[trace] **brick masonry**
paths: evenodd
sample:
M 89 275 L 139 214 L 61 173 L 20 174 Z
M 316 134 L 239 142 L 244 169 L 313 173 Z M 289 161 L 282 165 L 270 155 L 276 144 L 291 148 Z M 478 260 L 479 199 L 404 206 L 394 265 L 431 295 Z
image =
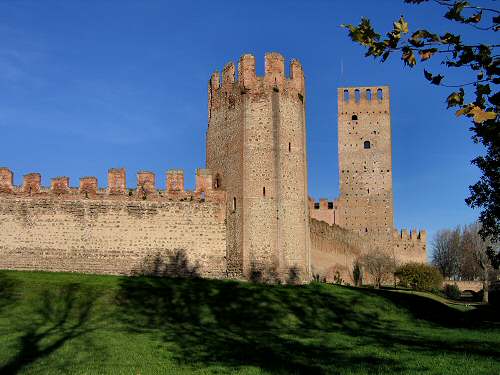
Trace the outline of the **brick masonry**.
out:
M 312 272 L 331 278 L 338 274 L 346 281 L 352 279 L 352 263 L 364 253 L 376 249 L 388 252 L 400 263 L 426 260 L 426 231 L 396 231 L 393 226 L 391 130 L 388 87 L 339 88 L 339 146 L 340 196 L 331 202 L 326 199 L 315 202 L 308 195 L 305 108 L 306 102 L 304 74 L 300 62 L 293 59 L 286 70 L 284 57 L 276 52 L 265 55 L 265 75 L 257 77 L 255 56 L 247 54 L 240 58 L 237 69 L 233 63 L 226 64 L 221 73 L 213 73 L 208 85 L 207 169 L 197 170 L 195 191 L 185 191 L 183 170 L 167 170 L 166 190 L 156 189 L 156 176 L 150 171 L 137 172 L 135 188 L 128 188 L 125 168 L 109 169 L 106 188 L 100 188 L 96 177 L 81 177 L 78 188 L 72 188 L 68 177 L 53 177 L 49 188 L 41 186 L 41 176 L 37 173 L 25 174 L 22 186 L 13 186 L 13 173 L 7 168 L 0 168 L 0 268 L 118 274 L 138 273 L 152 260 L 160 258 L 167 262 L 178 262 L 206 277 L 246 279 L 257 273 L 272 273 L 285 281 L 292 270 L 303 281 L 309 280 Z

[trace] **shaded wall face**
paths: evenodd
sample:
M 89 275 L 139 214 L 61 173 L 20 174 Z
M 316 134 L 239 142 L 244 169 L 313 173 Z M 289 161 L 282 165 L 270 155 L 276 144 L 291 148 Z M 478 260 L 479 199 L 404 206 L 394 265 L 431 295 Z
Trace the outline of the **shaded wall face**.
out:
M 206 157 L 207 167 L 211 170 L 217 189 L 224 189 L 227 193 L 226 211 L 227 229 L 227 264 L 229 276 L 239 278 L 243 276 L 243 157 L 243 99 L 236 87 L 231 86 L 220 89 L 217 82 L 213 87 L 209 85 L 209 98 L 208 102 L 209 114 L 206 144 Z
M 177 201 L 155 202 L 114 200 L 0 197 L 0 268 L 8 269 L 81 272 L 101 274 L 128 274 L 141 271 L 145 263 L 160 255 L 163 262 L 182 261 L 174 255 L 180 252 L 187 259 L 187 267 L 206 277 L 226 277 L 226 233 L 221 204 L 213 202 Z
M 354 88 L 348 88 L 349 98 L 345 96 L 344 89 L 339 89 L 338 96 L 338 126 L 340 191 L 339 208 L 337 223 L 341 226 L 361 233 L 380 234 L 391 234 L 393 229 L 392 155 L 391 144 L 391 131 L 389 97 L 388 87 L 382 87 L 382 100 L 376 97 L 377 87 L 368 88 L 359 88 L 359 100 Z M 373 94 L 370 101 L 367 96 L 368 89 Z

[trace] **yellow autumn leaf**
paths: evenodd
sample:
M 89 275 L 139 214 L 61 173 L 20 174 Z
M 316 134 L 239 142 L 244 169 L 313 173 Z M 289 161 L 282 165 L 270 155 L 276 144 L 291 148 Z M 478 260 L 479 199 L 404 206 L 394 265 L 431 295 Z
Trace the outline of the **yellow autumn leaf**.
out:
M 470 112 L 470 108 L 469 107 L 465 107 L 457 111 L 455 112 L 457 113 L 455 113 L 457 117 L 461 116 Z
M 488 120 L 492 120 L 496 118 L 497 114 L 496 112 L 490 111 L 487 112 L 483 110 L 477 106 L 475 106 L 470 110 L 469 114 L 473 115 L 473 121 L 477 123 L 481 123 Z

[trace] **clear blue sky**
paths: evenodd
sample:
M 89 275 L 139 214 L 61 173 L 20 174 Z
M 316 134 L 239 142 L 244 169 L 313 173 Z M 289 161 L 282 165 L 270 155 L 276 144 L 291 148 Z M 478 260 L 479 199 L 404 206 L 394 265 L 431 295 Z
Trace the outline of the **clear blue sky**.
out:
M 48 185 L 51 177 L 66 175 L 75 187 L 80 176 L 97 175 L 100 186 L 105 186 L 107 168 L 126 167 L 129 187 L 135 186 L 135 173 L 141 169 L 154 171 L 162 188 L 167 168 L 185 169 L 187 188 L 194 188 L 194 170 L 205 165 L 205 132 L 207 124 L 207 82 L 212 71 L 248 52 L 257 56 L 258 72 L 263 72 L 263 56 L 266 51 L 280 51 L 287 59 L 299 58 L 306 73 L 309 180 L 311 196 L 334 198 L 338 192 L 337 123 L 336 87 L 351 85 L 389 85 L 391 89 L 393 140 L 395 222 L 398 227 L 427 228 L 431 236 L 439 229 L 473 221 L 478 215 L 463 203 L 470 184 L 475 182 L 480 173 L 469 161 L 483 149 L 471 142 L 467 120 L 456 119 L 453 112 L 445 109 L 444 100 L 449 90 L 428 85 L 423 78 L 422 68 L 404 69 L 398 57 L 382 65 L 363 56 L 364 50 L 349 40 L 340 23 L 356 23 L 362 15 L 370 17 L 378 28 L 388 30 L 399 15 L 404 13 L 412 27 L 428 26 L 439 31 L 451 29 L 452 23 L 443 19 L 433 5 L 408 6 L 397 0 L 335 1 L 47 1 L 3 1 L 0 5 L 0 164 L 14 170 L 16 184 L 20 184 L 24 173 L 41 172 L 43 185 Z M 449 78 L 449 83 L 467 79 L 459 74 Z

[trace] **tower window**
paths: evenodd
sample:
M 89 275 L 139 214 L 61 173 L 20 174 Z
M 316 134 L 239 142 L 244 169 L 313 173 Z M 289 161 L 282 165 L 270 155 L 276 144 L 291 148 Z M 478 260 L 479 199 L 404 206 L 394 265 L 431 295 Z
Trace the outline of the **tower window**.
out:
M 214 187 L 215 189 L 219 189 L 220 187 L 220 177 L 217 175 L 214 182 Z
M 233 211 L 236 211 L 236 197 L 233 197 L 232 208 Z
M 355 113 L 354 115 L 353 113 L 352 118 L 353 121 L 357 121 L 358 119 L 358 117 Z
M 355 91 L 355 102 L 358 103 L 360 102 L 360 91 L 361 90 L 357 89 Z
M 344 102 L 349 102 L 349 92 L 346 88 L 343 93 L 344 95 Z
M 371 101 L 372 99 L 372 94 L 370 89 L 367 89 L 366 92 L 366 97 L 368 101 Z
M 371 144 L 370 141 L 364 141 L 364 149 L 369 149 L 371 148 Z
M 379 88 L 377 91 L 377 98 L 379 101 L 383 100 L 383 93 L 382 89 Z
M 265 198 L 266 194 L 266 189 L 267 188 L 263 187 L 263 195 Z
M 289 142 L 288 147 L 289 152 L 291 152 L 291 142 L 290 144 Z

